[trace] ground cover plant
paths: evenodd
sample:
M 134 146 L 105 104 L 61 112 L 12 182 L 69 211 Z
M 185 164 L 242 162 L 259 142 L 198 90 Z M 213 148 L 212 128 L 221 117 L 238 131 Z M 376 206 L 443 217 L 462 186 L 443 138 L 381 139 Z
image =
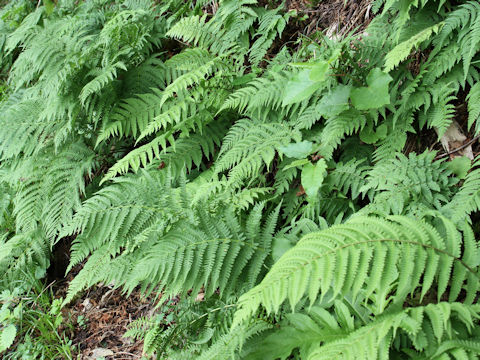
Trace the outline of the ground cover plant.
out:
M 125 337 L 143 341 L 143 356 L 172 359 L 476 359 L 480 353 L 479 257 L 477 221 L 480 204 L 480 159 L 476 158 L 480 128 L 480 4 L 476 1 L 431 0 L 345 1 L 169 0 L 61 0 L 37 1 L 0 2 L 0 300 L 0 351 L 5 358 L 74 358 L 77 351 L 70 340 L 73 325 L 64 311 L 85 292 L 101 284 L 129 295 L 143 293 L 157 309 L 131 322 Z M 329 6 L 348 14 L 327 29 L 316 29 Z M 68 290 L 56 300 L 48 283 L 68 276 Z M 84 317 L 75 324 L 85 327 Z

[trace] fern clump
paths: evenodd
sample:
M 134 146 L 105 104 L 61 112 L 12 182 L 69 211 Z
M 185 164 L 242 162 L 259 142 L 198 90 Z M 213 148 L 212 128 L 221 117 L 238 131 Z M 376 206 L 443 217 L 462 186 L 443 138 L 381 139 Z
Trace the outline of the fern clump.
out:
M 160 301 L 158 313 L 134 321 L 125 336 L 144 340 L 144 355 L 175 359 L 386 359 L 391 358 L 474 359 L 480 351 L 478 293 L 480 276 L 476 218 L 480 205 L 480 159 L 456 158 L 457 152 L 439 153 L 436 142 L 458 124 L 472 139 L 478 137 L 479 98 L 480 5 L 475 1 L 374 1 L 366 11 L 371 21 L 362 33 L 341 30 L 336 34 L 315 32 L 305 37 L 296 29 L 307 20 L 283 4 L 243 0 L 200 1 L 100 0 L 81 2 L 70 0 L 34 2 L 21 0 L 0 6 L 0 272 L 0 293 L 28 293 L 57 261 L 53 254 L 60 241 L 71 250 L 67 272 L 75 272 L 62 306 L 69 306 L 84 290 L 99 284 L 110 284 L 128 295 L 136 291 L 155 294 Z M 0 319 L 0 352 L 15 345 L 16 329 Z

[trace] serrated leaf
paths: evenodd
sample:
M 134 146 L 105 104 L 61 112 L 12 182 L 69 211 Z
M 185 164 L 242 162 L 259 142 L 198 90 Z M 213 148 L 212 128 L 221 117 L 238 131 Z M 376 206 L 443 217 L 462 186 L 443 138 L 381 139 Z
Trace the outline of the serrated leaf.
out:
M 301 159 L 306 157 L 311 154 L 313 147 L 313 143 L 309 141 L 301 141 L 303 142 L 293 143 L 289 144 L 285 146 L 281 146 L 280 145 L 279 150 L 284 153 L 287 157 Z
M 0 335 L 0 352 L 2 352 L 9 348 L 13 343 L 15 339 L 17 331 L 15 325 L 11 324 L 9 325 L 3 329 Z
M 378 68 L 373 68 L 370 72 L 366 80 L 368 86 L 366 87 L 355 88 L 351 93 L 351 99 L 353 104 L 356 109 L 361 110 L 377 109 L 390 103 L 389 83 L 393 80 L 391 76 L 383 72 Z
M 325 159 L 320 159 L 315 165 L 311 163 L 305 165 L 302 170 L 301 177 L 301 182 L 306 194 L 312 197 L 316 195 L 319 189 L 323 182 L 324 178 L 326 174 L 327 165 Z

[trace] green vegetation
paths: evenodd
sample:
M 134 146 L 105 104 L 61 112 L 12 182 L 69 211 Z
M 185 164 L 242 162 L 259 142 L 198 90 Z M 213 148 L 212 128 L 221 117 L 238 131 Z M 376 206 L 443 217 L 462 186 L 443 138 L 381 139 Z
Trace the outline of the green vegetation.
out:
M 128 294 L 135 290 L 180 298 L 178 303 L 165 303 L 159 314 L 133 322 L 126 336 L 144 339 L 145 356 L 173 359 L 476 359 L 480 353 L 479 252 L 474 218 L 480 207 L 480 159 L 447 161 L 423 145 L 419 151 L 406 152 L 407 139 L 429 132 L 441 139 L 459 113 L 456 105 L 466 103 L 466 123 L 473 136 L 480 132 L 480 7 L 478 1 L 378 0 L 372 2 L 372 20 L 364 32 L 330 38 L 321 33 L 287 42 L 284 35 L 299 16 L 278 1 L 263 5 L 254 0 L 210 0 L 38 1 L 12 1 L 0 8 L 0 262 L 0 350 L 5 358 L 43 359 L 72 358 L 69 324 L 60 311 L 86 289 L 100 283 L 113 284 Z M 41 283 L 55 260 L 53 249 L 64 241 L 72 241 L 69 271 L 81 263 L 81 269 L 71 282 L 65 299 L 56 299 Z

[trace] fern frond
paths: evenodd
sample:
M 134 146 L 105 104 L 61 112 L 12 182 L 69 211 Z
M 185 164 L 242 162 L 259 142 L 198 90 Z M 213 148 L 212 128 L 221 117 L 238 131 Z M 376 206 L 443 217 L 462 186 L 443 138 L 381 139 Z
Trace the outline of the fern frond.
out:
M 418 353 L 411 358 L 423 355 L 427 358 L 450 358 L 447 354 L 453 355 L 455 359 L 463 351 L 467 358 L 478 353 L 479 343 L 476 336 L 469 337 L 473 324 L 473 320 L 478 314 L 478 306 L 474 305 L 469 306 L 459 303 L 440 303 L 406 310 L 390 315 L 386 315 L 377 319 L 369 324 L 358 329 L 342 339 L 326 343 L 317 347 L 310 352 L 307 359 L 389 359 L 393 354 L 388 350 L 395 338 L 402 337 L 411 340 Z M 460 321 L 458 326 L 468 333 L 463 339 L 449 340 L 447 335 L 443 335 L 453 327 L 457 327 L 456 321 Z M 427 337 L 433 340 L 426 345 L 421 339 Z
M 426 28 L 421 31 L 407 40 L 399 44 L 388 53 L 385 57 L 385 72 L 389 72 L 399 65 L 399 64 L 409 56 L 413 48 L 417 48 L 421 43 L 429 39 L 433 34 L 438 32 L 442 24 L 440 23 Z
M 452 95 L 455 90 L 448 84 L 441 89 L 439 94 L 435 94 L 433 98 L 433 106 L 430 107 L 426 115 L 426 122 L 429 127 L 433 127 L 437 129 L 439 138 L 443 135 L 448 128 L 452 122 L 453 118 L 455 114 L 455 108 L 451 101 L 456 99 L 456 96 Z
M 27 169 L 22 170 L 29 172 L 26 178 L 21 178 L 21 182 L 14 201 L 14 212 L 16 216 L 17 230 L 32 231 L 40 221 L 42 223 L 47 237 L 53 240 L 63 225 L 68 222 L 73 214 L 80 206 L 80 196 L 85 192 L 85 177 L 91 174 L 93 166 L 93 152 L 80 143 L 76 143 L 68 147 L 57 154 L 48 151 L 43 157 L 37 157 L 36 162 L 32 164 L 26 163 Z
M 353 200 L 359 196 L 362 188 L 366 185 L 367 178 L 366 177 L 368 166 L 363 165 L 364 160 L 356 160 L 354 159 L 344 164 L 342 163 L 337 163 L 335 170 L 330 173 L 324 181 L 331 186 L 340 189 L 345 195 L 350 191 Z
M 361 130 L 367 123 L 366 117 L 358 111 L 354 109 L 350 109 L 341 113 L 338 115 L 328 119 L 324 128 L 321 136 L 319 153 L 327 159 L 331 159 L 334 151 L 344 138 L 346 135 L 350 135 Z
M 265 164 L 268 168 L 275 156 L 275 152 L 279 147 L 289 144 L 292 140 L 296 141 L 300 141 L 300 133 L 291 130 L 288 126 L 278 123 L 258 123 L 248 119 L 244 119 L 236 122 L 227 135 L 222 145 L 219 156 L 215 164 L 215 171 L 219 173 L 229 169 L 229 181 L 237 185 L 246 178 L 253 177 Z
M 137 181 L 135 176 L 128 180 L 117 179 L 115 184 L 104 189 L 84 203 L 62 235 L 81 232 L 72 247 L 70 268 L 92 253 L 85 267 L 72 283 L 66 301 L 70 301 L 77 292 L 104 277 L 104 281 L 113 282 L 129 291 L 140 285 L 144 288 L 165 287 L 165 293 L 176 294 L 193 288 L 194 292 L 203 286 L 208 296 L 219 288 L 221 294 L 229 294 L 239 287 L 255 284 L 269 253 L 279 209 L 266 219 L 261 232 L 257 231 L 262 225 L 262 204 L 255 206 L 243 229 L 243 222 L 239 221 L 232 208 L 218 210 L 218 214 L 208 212 L 202 208 L 190 210 L 186 208 L 190 201 L 180 200 L 181 190 L 169 188 L 168 180 L 161 180 L 165 175 L 160 174 Z M 151 187 L 154 183 L 158 190 L 156 195 L 152 194 Z M 105 267 L 115 268 L 115 271 L 104 271 Z
M 369 198 L 375 202 L 377 201 L 376 197 L 382 192 L 385 192 L 385 197 L 382 198 L 390 203 L 391 208 L 396 210 L 395 213 L 401 214 L 411 203 L 415 205 L 421 203 L 434 208 L 439 209 L 448 201 L 453 192 L 453 186 L 458 181 L 450 177 L 451 173 L 446 164 L 441 161 L 434 161 L 435 152 L 425 152 L 417 156 L 415 153 L 410 153 L 408 158 L 402 154 L 396 154 L 395 158 L 380 162 L 369 172 L 364 186 L 360 190 L 364 195 L 368 194 Z M 388 200 L 389 196 L 393 196 L 395 199 Z M 397 195 L 401 195 L 402 200 L 400 201 Z
M 288 298 L 292 309 L 305 294 L 313 305 L 320 291 L 322 299 L 330 289 L 335 297 L 341 294 L 350 294 L 354 297 L 364 290 L 367 297 L 374 293 L 378 295 L 377 313 L 381 313 L 387 304 L 387 296 L 393 296 L 393 303 L 403 303 L 407 295 L 419 288 L 423 297 L 432 287 L 436 278 L 438 299 L 445 293 L 449 279 L 455 283 L 470 283 L 470 291 L 477 292 L 479 278 L 476 269 L 476 264 L 467 261 L 468 255 L 461 252 L 461 237 L 449 220 L 443 219 L 445 225 L 449 230 L 447 237 L 443 237 L 432 227 L 423 222 L 404 217 L 396 216 L 384 220 L 371 217 L 355 217 L 343 225 L 337 225 L 323 231 L 307 235 L 293 248 L 286 253 L 282 257 L 271 269 L 261 283 L 240 298 L 234 324 L 238 324 L 249 318 L 262 304 L 268 312 L 277 312 L 281 304 Z M 452 265 L 458 262 L 468 270 L 463 274 L 451 274 Z M 419 282 L 423 274 L 423 283 Z M 394 281 L 397 285 L 392 289 Z
M 33 230 L 25 232 L 19 232 L 14 236 L 10 238 L 0 240 L 0 268 L 4 276 L 0 281 L 3 287 L 8 288 L 18 281 L 25 281 L 36 272 L 40 274 L 44 272 L 49 267 L 50 251 L 50 241 L 47 240 L 41 230 L 37 228 Z
M 453 197 L 450 202 L 446 204 L 443 211 L 456 223 L 460 223 L 464 221 L 467 216 L 480 209 L 480 171 L 479 167 L 480 163 L 478 156 L 472 166 L 471 171 L 467 176 L 464 182 L 457 193 Z
M 475 131 L 477 134 L 480 130 L 480 126 L 477 122 L 480 116 L 480 83 L 476 83 L 471 89 L 467 97 L 468 103 L 468 126 L 470 129 L 475 122 Z
M 112 64 L 105 68 L 101 69 L 94 69 L 90 71 L 88 75 L 92 75 L 96 76 L 89 82 L 85 85 L 81 91 L 79 96 L 80 102 L 84 105 L 86 105 L 87 99 L 93 94 L 98 93 L 102 89 L 109 83 L 113 81 L 117 76 L 117 71 L 120 69 L 125 71 L 127 70 L 126 65 L 121 61 L 119 61 L 113 64 Z

